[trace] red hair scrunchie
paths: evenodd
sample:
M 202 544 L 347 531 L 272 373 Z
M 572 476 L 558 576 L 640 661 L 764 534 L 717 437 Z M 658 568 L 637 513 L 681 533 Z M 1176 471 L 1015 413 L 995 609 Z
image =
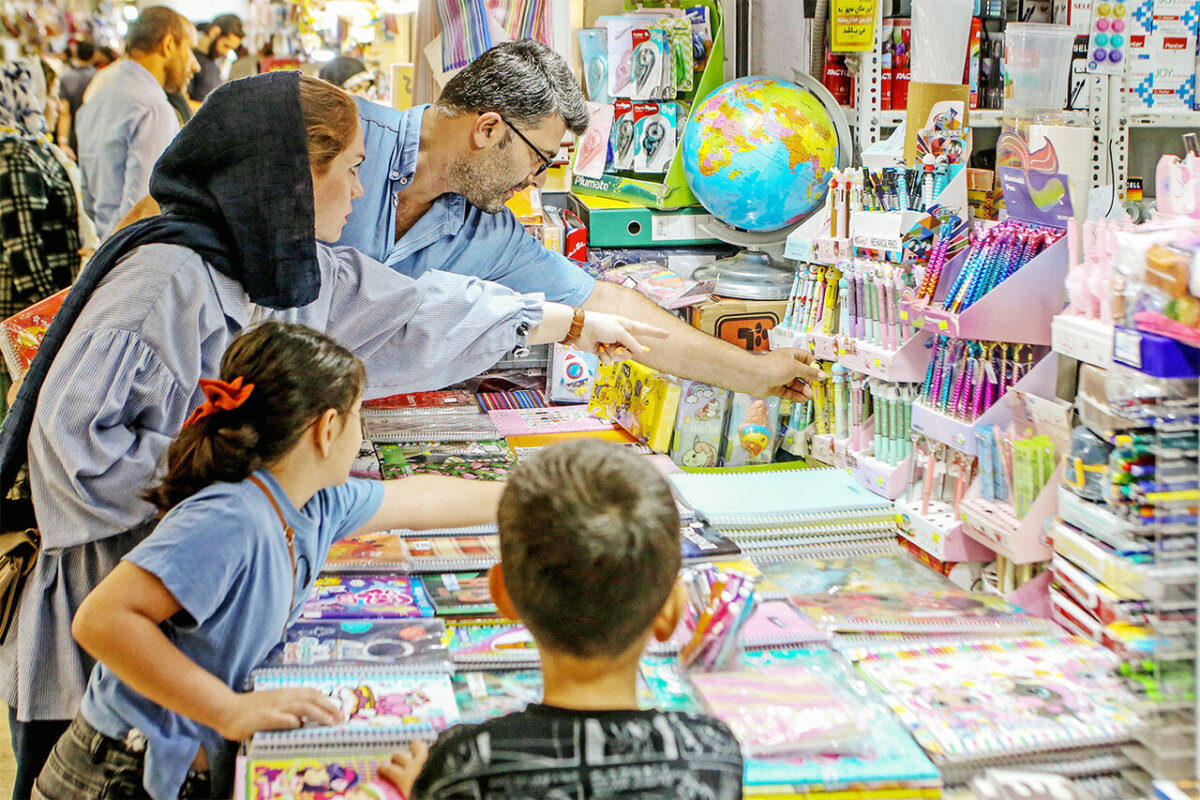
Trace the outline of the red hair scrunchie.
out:
M 229 383 L 221 380 L 199 379 L 199 387 L 206 397 L 205 402 L 195 409 L 185 422 L 183 427 L 188 427 L 222 410 L 234 410 L 243 404 L 250 396 L 255 384 L 243 384 L 243 377 L 239 376 Z

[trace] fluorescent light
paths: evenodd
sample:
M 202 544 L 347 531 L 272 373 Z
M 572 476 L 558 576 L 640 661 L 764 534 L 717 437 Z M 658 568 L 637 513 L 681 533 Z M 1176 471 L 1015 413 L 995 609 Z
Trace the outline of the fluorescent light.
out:
M 326 49 L 315 50 L 311 55 L 311 59 L 316 62 L 328 62 L 333 60 L 338 55 L 334 51 Z
M 135 20 L 138 17 L 139 13 L 137 6 L 133 5 L 126 5 L 123 10 L 123 15 L 126 20 L 131 21 Z

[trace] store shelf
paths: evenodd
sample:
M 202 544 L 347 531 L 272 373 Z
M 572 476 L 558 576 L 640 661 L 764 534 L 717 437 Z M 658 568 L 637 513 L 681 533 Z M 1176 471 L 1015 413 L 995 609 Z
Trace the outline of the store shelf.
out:
M 929 504 L 927 512 L 922 513 L 920 500 L 913 501 L 897 500 L 894 507 L 901 516 L 901 536 L 939 561 L 951 563 L 972 562 L 991 562 L 995 555 L 990 549 L 969 537 L 963 532 L 961 523 L 956 517 L 951 505 L 934 501 Z
M 1065 282 L 1067 270 L 1067 242 L 1064 236 L 962 312 L 956 313 L 921 305 L 924 301 L 912 301 L 910 289 L 901 303 L 901 319 L 949 337 L 1027 344 L 1046 345 L 1052 342 L 1051 321 L 1063 308 L 1061 289 Z M 965 263 L 967 256 L 965 252 L 948 263 L 939 285 L 949 286 L 955 276 Z
M 914 403 L 912 407 L 912 430 L 936 441 L 940 442 L 968 455 L 976 455 L 977 445 L 974 433 L 975 420 L 967 421 L 954 418 L 919 403 Z
M 847 369 L 889 382 L 920 382 L 924 377 L 930 356 L 930 345 L 932 334 L 922 330 L 917 332 L 897 350 L 889 350 L 862 340 L 843 338 L 838 339 L 837 361 Z
M 1172 110 L 1145 110 L 1137 112 L 1133 112 L 1128 115 L 1128 127 L 1133 128 L 1200 128 L 1200 111 L 1191 111 L 1182 109 Z
M 1051 344 L 1054 351 L 1073 359 L 1105 369 L 1112 367 L 1113 335 L 1113 326 L 1100 321 L 1061 313 L 1052 320 Z
M 970 127 L 975 128 L 996 128 L 1000 127 L 1002 123 L 1003 113 L 1002 109 L 973 109 L 969 111 L 969 119 Z
M 1051 558 L 1052 550 L 1043 535 L 1043 520 L 1054 513 L 1057 489 L 1061 481 L 1061 465 L 1046 486 L 1041 491 L 1023 519 L 1018 519 L 1011 504 L 989 501 L 978 495 L 978 481 L 960 507 L 965 533 L 1015 564 L 1025 564 L 1046 561 Z
M 863 485 L 873 493 L 890 500 L 896 500 L 905 492 L 912 463 L 912 455 L 908 456 L 896 465 L 890 465 L 875 458 L 866 452 L 848 452 L 846 459 L 846 466 L 849 472 Z

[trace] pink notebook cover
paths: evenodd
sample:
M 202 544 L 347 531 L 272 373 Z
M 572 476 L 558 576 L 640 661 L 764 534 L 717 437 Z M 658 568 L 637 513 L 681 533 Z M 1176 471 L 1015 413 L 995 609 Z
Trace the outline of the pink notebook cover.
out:
M 615 425 L 595 417 L 588 412 L 586 406 L 573 405 L 542 408 L 514 409 L 503 409 L 488 411 L 489 415 L 501 436 L 516 436 L 551 433 L 564 433 L 614 429 Z

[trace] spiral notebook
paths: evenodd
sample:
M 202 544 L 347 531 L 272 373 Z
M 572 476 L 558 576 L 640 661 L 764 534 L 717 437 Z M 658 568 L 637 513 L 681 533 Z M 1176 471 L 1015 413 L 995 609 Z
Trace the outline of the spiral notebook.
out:
M 799 469 L 761 472 L 693 473 L 673 475 L 668 477 L 679 500 L 710 522 L 719 526 L 744 527 L 814 522 L 848 512 L 877 511 L 890 514 L 892 507 L 890 503 L 861 486 L 843 469 Z
M 938 764 L 966 764 L 1061 749 L 1099 747 L 1128 741 L 1139 722 L 1133 711 L 1135 700 L 1113 673 L 1118 659 L 1110 652 L 1075 636 L 1059 636 L 875 653 L 863 656 L 858 667 L 888 698 L 890 706 L 918 742 Z
M 806 666 L 776 666 L 767 670 L 744 669 L 733 672 L 698 672 L 688 676 L 698 696 L 709 712 L 729 725 L 747 755 L 764 757 L 808 753 L 814 754 L 856 752 L 870 730 L 860 705 L 834 683 Z
M 508 667 L 512 668 L 537 666 L 540 662 L 536 644 L 528 630 L 519 623 L 496 620 L 456 620 L 449 623 L 448 647 L 452 660 L 461 669 L 474 669 Z
M 489 416 L 474 405 L 472 409 L 438 409 L 397 413 L 381 412 L 362 415 L 364 436 L 374 442 L 410 443 L 432 441 L 463 441 L 496 439 L 499 435 Z
M 928 592 L 857 592 L 845 591 L 832 594 L 815 594 L 791 597 L 792 603 L 819 627 L 832 632 L 935 632 L 945 634 L 953 632 L 978 633 L 993 631 L 1011 634 L 1054 632 L 1055 628 L 1049 621 L 1026 614 L 997 595 L 948 590 Z
M 420 578 L 387 574 L 348 573 L 336 575 L 320 575 L 316 580 L 313 589 L 300 614 L 301 620 L 339 620 L 396 619 L 433 616 L 433 610 L 425 596 Z
M 377 776 L 379 765 L 390 761 L 391 753 L 380 752 L 372 755 L 333 754 L 320 756 L 311 755 L 288 758 L 260 758 L 238 757 L 235 776 L 235 800 L 346 800 L 356 797 L 366 800 L 405 800 L 404 796 L 389 782 Z
M 437 616 L 484 616 L 496 614 L 497 609 L 491 599 L 487 571 L 429 574 L 422 577 L 427 597 L 434 607 Z
M 524 669 L 520 670 L 488 670 L 459 672 L 451 678 L 462 724 L 474 724 L 522 710 L 531 703 L 541 702 L 543 693 L 543 679 L 540 669 Z
M 941 795 L 935 790 L 942 785 L 939 772 L 891 713 L 881 705 L 878 695 L 849 669 L 840 657 L 828 650 L 768 650 L 746 654 L 745 666 L 761 670 L 768 676 L 774 667 L 803 668 L 830 677 L 831 682 L 849 691 L 870 711 L 868 736 L 849 752 L 765 758 L 746 757 L 744 782 L 747 795 L 806 796 L 810 793 L 844 791 L 850 783 L 867 798 L 867 792 L 893 790 L 889 797 L 909 799 Z M 701 701 L 674 658 L 643 658 L 639 671 L 649 689 L 656 708 L 703 713 Z
M 591 414 L 585 406 L 577 405 L 551 407 L 498 409 L 489 411 L 489 415 L 497 430 L 501 436 L 519 436 L 554 433 L 564 433 L 609 430 L 613 429 L 614 425 Z
M 899 546 L 892 539 L 883 544 L 878 551 L 828 557 L 814 557 L 798 560 L 760 563 L 760 568 L 763 574 L 795 596 L 826 594 L 848 591 L 889 593 L 955 590 L 955 585 L 946 578 L 930 569 Z
M 472 394 L 462 390 L 441 390 L 443 391 L 420 392 L 401 394 L 364 401 L 362 405 L 361 414 L 369 416 L 379 414 L 397 415 L 406 412 L 425 414 L 439 411 L 454 412 L 470 411 L 478 412 L 478 407 Z
M 320 749 L 353 748 L 385 749 L 413 739 L 431 739 L 460 720 L 449 674 L 418 674 L 366 667 L 351 667 L 341 671 L 292 669 L 261 670 L 254 677 L 254 691 L 301 688 L 314 689 L 331 698 L 341 709 L 345 721 L 336 725 L 254 733 L 247 754 L 292 753 L 301 754 Z
M 287 629 L 284 641 L 276 645 L 263 661 L 262 667 L 327 667 L 340 668 L 347 665 L 387 665 L 395 669 L 422 671 L 453 671 L 445 641 L 446 631 L 444 623 L 437 619 L 415 618 L 400 620 L 321 621 L 300 620 Z

